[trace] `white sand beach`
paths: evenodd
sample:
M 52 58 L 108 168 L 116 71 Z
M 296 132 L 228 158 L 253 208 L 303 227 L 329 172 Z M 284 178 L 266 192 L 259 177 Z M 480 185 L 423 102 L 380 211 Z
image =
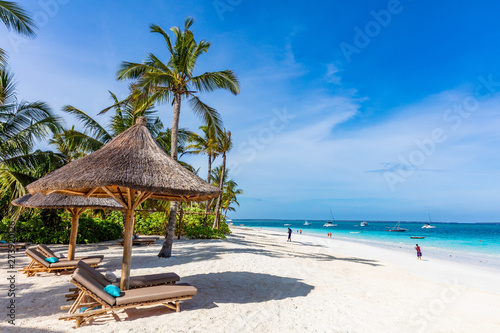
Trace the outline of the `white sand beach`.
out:
M 5 310 L 8 301 L 6 288 L 2 288 L 1 332 L 263 332 L 498 332 L 500 328 L 500 271 L 426 257 L 421 261 L 416 260 L 414 253 L 381 248 L 334 239 L 321 239 L 305 235 L 293 235 L 291 244 L 286 242 L 286 234 L 254 228 L 232 227 L 233 233 L 225 240 L 181 240 L 174 243 L 174 256 L 168 260 L 155 257 L 161 246 L 161 239 L 150 247 L 142 246 L 133 248 L 132 275 L 173 272 L 181 276 L 181 282 L 190 283 L 198 289 L 198 296 L 181 304 L 181 313 L 176 313 L 162 306 L 128 310 L 98 318 L 75 331 L 73 322 L 61 321 L 57 318 L 65 312 L 59 309 L 71 284 L 69 275 L 42 274 L 29 278 L 17 273 L 16 314 L 15 326 L 8 325 Z M 90 245 L 77 245 L 77 255 L 105 254 L 104 266 L 99 271 L 112 270 L 118 275 L 121 267 L 122 249 L 114 241 Z M 7 286 L 6 252 L 2 252 L 2 286 Z M 28 265 L 28 257 L 18 252 L 17 268 Z M 50 246 L 60 251 L 66 251 L 67 245 Z

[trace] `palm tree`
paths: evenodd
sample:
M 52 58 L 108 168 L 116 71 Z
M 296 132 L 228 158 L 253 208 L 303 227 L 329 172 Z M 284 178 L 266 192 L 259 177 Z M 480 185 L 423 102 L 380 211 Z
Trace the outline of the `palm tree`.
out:
M 194 20 L 189 17 L 185 19 L 184 30 L 173 26 L 171 30 L 175 36 L 175 40 L 173 44 L 170 37 L 159 25 L 150 25 L 150 32 L 161 34 L 166 42 L 170 57 L 165 64 L 151 52 L 143 63 L 123 62 L 118 73 L 118 80 L 137 79 L 136 86 L 140 89 L 155 102 L 171 102 L 173 106 L 172 135 L 172 147 L 171 156 L 177 161 L 177 150 L 179 119 L 182 99 L 187 99 L 194 112 L 203 119 L 206 126 L 221 128 L 221 121 L 220 116 L 216 110 L 202 102 L 196 94 L 198 92 L 209 92 L 219 89 L 228 90 L 235 95 L 239 93 L 239 83 L 235 74 L 230 70 L 208 72 L 195 76 L 193 73 L 199 56 L 208 51 L 211 44 L 203 40 L 196 42 L 190 29 L 193 24 Z M 170 257 L 173 240 L 177 210 L 177 202 L 172 202 L 170 212 L 169 221 L 163 246 L 158 255 L 160 257 Z
M 218 154 L 218 150 L 216 130 L 215 128 L 207 126 L 199 126 L 205 136 L 201 136 L 195 133 L 190 140 L 191 144 L 186 147 L 188 149 L 188 153 L 197 155 L 202 153 L 208 155 L 208 171 L 207 182 L 211 183 L 212 168 L 212 164 L 215 160 Z M 205 207 L 205 214 L 208 214 L 210 206 L 210 200 L 207 200 Z M 204 226 L 206 226 L 207 215 L 205 215 L 204 222 Z
M 235 208 L 231 206 L 234 203 L 238 205 L 239 207 L 239 203 L 237 200 L 237 196 L 241 194 L 243 194 L 243 190 L 238 188 L 237 189 L 237 184 L 234 180 L 230 180 L 226 182 L 224 186 L 224 190 L 222 198 L 222 208 L 224 211 L 224 216 L 226 216 L 228 211 L 235 211 Z
M 215 216 L 213 228 L 217 227 L 219 230 L 219 223 L 220 211 L 222 196 L 223 185 L 225 176 L 226 168 L 226 159 L 227 153 L 231 150 L 233 145 L 231 139 L 231 132 L 224 129 L 224 132 L 219 136 L 218 145 L 218 152 L 222 154 L 222 158 L 223 160 L 220 180 L 218 185 L 221 192 L 218 196 L 215 211 L 216 215 Z
M 39 177 L 61 165 L 64 157 L 49 151 L 33 151 L 35 142 L 43 139 L 50 133 L 57 133 L 61 129 L 59 117 L 55 117 L 47 104 L 39 101 L 33 102 L 18 101 L 12 74 L 6 68 L 0 68 L 0 193 L 1 197 L 8 196 L 10 201 L 25 194 L 25 186 Z
M 5 25 L 7 29 L 12 30 L 22 35 L 29 37 L 33 37 L 36 35 L 35 31 L 36 27 L 34 22 L 27 12 L 24 9 L 14 2 L 10 1 L 4 1 L 0 0 L 0 19 Z M 6 54 L 4 50 L 0 48 L 0 67 L 6 60 Z

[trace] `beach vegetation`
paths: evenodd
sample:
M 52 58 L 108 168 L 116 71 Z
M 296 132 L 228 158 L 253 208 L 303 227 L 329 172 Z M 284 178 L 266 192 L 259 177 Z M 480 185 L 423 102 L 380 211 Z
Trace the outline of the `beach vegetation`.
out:
M 69 242 L 71 227 L 71 214 L 61 209 L 57 210 L 32 210 L 24 212 L 17 221 L 15 229 L 16 235 L 16 240 L 20 242 L 30 242 L 34 244 L 68 244 Z M 84 244 L 113 240 L 121 237 L 122 227 L 119 222 L 118 212 L 112 212 L 102 217 L 93 217 L 84 212 L 80 217 L 77 239 L 77 243 Z M 9 236 L 9 231 L 12 221 L 10 218 L 3 218 L 0 224 L 0 239 L 6 240 Z
M 197 42 L 191 29 L 194 22 L 193 18 L 189 17 L 185 19 L 184 28 L 172 27 L 175 39 L 171 39 L 170 35 L 159 26 L 154 24 L 150 26 L 150 31 L 163 37 L 170 57 L 164 62 L 152 53 L 141 63 L 123 62 L 118 72 L 118 80 L 135 80 L 134 85 L 142 95 L 157 103 L 173 103 L 173 109 L 171 143 L 172 147 L 171 157 L 177 160 L 177 150 L 179 121 L 182 99 L 187 100 L 193 112 L 200 117 L 209 128 L 216 128 L 219 133 L 222 127 L 222 120 L 217 110 L 201 101 L 197 93 L 211 92 L 218 89 L 228 90 L 235 95 L 239 93 L 239 82 L 235 73 L 231 70 L 208 72 L 198 75 L 194 73 L 199 56 L 207 52 L 211 45 L 209 41 L 201 40 Z M 163 246 L 158 255 L 160 257 L 170 257 L 175 229 L 177 210 L 177 202 L 171 202 L 170 207 L 169 221 Z M 134 98 L 135 94 L 129 97 Z
M 174 39 L 158 25 L 151 25 L 151 32 L 161 35 L 165 42 L 169 55 L 164 63 L 151 53 L 142 64 L 123 62 L 117 75 L 120 80 L 134 80 L 125 99 L 120 99 L 110 91 L 111 105 L 102 110 L 100 114 L 112 111 L 106 125 L 75 106 L 67 105 L 62 108 L 61 112 L 77 121 L 70 127 L 63 127 L 61 118 L 44 101 L 26 102 L 17 96 L 12 72 L 6 67 L 4 51 L 0 53 L 0 142 L 0 237 L 15 225 L 19 241 L 29 241 L 35 243 L 68 243 L 71 221 L 69 213 L 63 210 L 24 209 L 10 205 L 11 201 L 26 194 L 26 186 L 63 165 L 83 157 L 101 148 L 115 137 L 135 124 L 138 117 L 146 116 L 148 129 L 161 147 L 184 167 L 197 174 L 199 169 L 179 159 L 186 154 L 208 154 L 208 168 L 207 181 L 224 191 L 219 197 L 205 202 L 182 203 L 183 215 L 177 209 L 178 203 L 148 199 L 140 205 L 136 214 L 135 233 L 147 235 L 156 234 L 166 234 L 166 240 L 159 256 L 170 257 L 173 237 L 179 233 L 189 238 L 224 238 L 230 231 L 225 222 L 225 214 L 235 208 L 236 196 L 243 192 L 236 188 L 237 184 L 227 176 L 226 155 L 232 146 L 230 132 L 223 128 L 222 120 L 218 111 L 202 102 L 198 95 L 220 89 L 227 90 L 235 95 L 239 93 L 239 81 L 231 69 L 194 75 L 198 57 L 209 50 L 210 43 L 204 40 L 196 41 L 192 32 L 193 18 L 186 18 L 183 30 L 173 26 Z M 119 238 L 123 229 L 123 213 L 114 211 L 88 210 L 81 217 L 77 243 L 89 243 Z M 36 28 L 28 14 L 12 1 L 0 1 L 0 18 L 8 28 L 28 37 L 34 37 Z M 185 128 L 179 128 L 179 113 L 185 99 L 193 112 L 202 119 L 201 134 L 194 133 Z M 165 127 L 158 116 L 155 105 L 170 102 L 173 106 L 172 128 Z M 39 143 L 47 143 L 53 148 L 42 151 L 35 149 Z M 223 156 L 221 165 L 213 168 L 214 163 L 219 156 Z

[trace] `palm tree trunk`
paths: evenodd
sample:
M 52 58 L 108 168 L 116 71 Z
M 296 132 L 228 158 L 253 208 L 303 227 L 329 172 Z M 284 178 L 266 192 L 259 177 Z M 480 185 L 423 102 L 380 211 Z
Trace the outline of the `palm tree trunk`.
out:
M 176 218 L 177 214 L 177 202 L 173 201 L 170 205 L 169 221 L 167 227 L 166 233 L 163 245 L 157 257 L 166 258 L 171 257 L 172 253 L 172 248 L 175 229 Z M 181 105 L 181 96 L 178 92 L 174 96 L 174 108 L 172 125 L 171 138 L 171 157 L 175 160 L 177 160 L 178 132 L 179 121 Z
M 221 192 L 218 197 L 217 200 L 215 211 L 216 215 L 215 215 L 213 228 L 218 227 L 216 228 L 220 230 L 220 224 L 219 224 L 221 205 L 222 196 L 222 192 L 224 180 L 226 165 L 226 152 L 224 152 L 223 155 L 223 160 L 221 176 L 220 175 L 219 189 Z
M 210 185 L 211 177 L 211 172 L 212 158 L 212 154 L 210 153 L 208 153 L 208 174 L 207 181 Z M 209 210 L 210 200 L 207 200 L 206 203 L 204 220 L 203 221 L 203 226 L 205 227 L 207 226 L 207 222 L 208 214 Z

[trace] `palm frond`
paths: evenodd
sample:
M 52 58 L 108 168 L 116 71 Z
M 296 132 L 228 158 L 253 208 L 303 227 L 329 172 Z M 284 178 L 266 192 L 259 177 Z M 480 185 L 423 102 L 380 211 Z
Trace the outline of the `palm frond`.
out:
M 36 33 L 36 26 L 34 21 L 24 9 L 14 2 L 10 1 L 0 1 L 0 19 L 6 26 L 9 30 L 13 30 L 18 33 L 25 36 L 30 37 L 35 37 Z
M 112 136 L 96 121 L 91 117 L 84 112 L 70 105 L 67 105 L 62 108 L 63 111 L 72 115 L 76 117 L 83 125 L 85 130 L 92 134 L 93 137 L 100 141 L 105 143 L 111 140 Z
M 198 91 L 203 92 L 209 92 L 213 91 L 217 89 L 223 89 L 228 90 L 235 95 L 240 92 L 239 87 L 239 82 L 237 77 L 232 70 L 225 70 L 224 71 L 212 72 L 207 72 L 198 76 L 191 78 L 191 81 Z
M 203 121 L 209 128 L 213 128 L 218 133 L 222 131 L 223 125 L 221 117 L 219 113 L 213 108 L 207 105 L 201 101 L 198 97 L 191 94 L 191 99 L 190 97 L 189 103 L 194 113 L 203 120 Z

